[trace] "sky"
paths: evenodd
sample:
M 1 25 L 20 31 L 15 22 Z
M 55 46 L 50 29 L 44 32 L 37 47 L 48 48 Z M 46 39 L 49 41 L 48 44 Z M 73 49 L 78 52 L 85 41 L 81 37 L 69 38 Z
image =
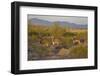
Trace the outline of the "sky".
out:
M 51 15 L 39 15 L 29 14 L 28 17 L 28 19 L 35 18 L 42 19 L 43 20 L 47 20 L 52 22 L 57 21 L 67 21 L 72 23 L 81 24 L 86 24 L 84 25 L 88 24 L 88 17 L 76 16 L 57 16 L 53 15 L 55 16 Z

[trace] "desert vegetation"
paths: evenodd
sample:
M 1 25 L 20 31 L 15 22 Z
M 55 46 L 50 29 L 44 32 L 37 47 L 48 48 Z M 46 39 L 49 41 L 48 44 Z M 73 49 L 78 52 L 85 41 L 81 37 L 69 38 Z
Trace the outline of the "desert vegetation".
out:
M 33 25 L 29 24 L 28 25 L 28 60 L 39 60 L 56 59 L 70 59 L 83 58 L 87 58 L 88 56 L 88 51 L 87 47 L 88 49 L 87 40 L 87 29 L 85 28 L 72 28 L 65 26 L 63 26 L 56 22 L 53 23 L 53 24 L 49 26 L 41 25 L 31 24 Z

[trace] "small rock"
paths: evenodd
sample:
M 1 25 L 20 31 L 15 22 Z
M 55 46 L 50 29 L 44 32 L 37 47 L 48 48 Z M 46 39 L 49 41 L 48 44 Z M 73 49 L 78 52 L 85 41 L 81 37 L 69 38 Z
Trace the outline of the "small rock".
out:
M 67 55 L 71 52 L 67 49 L 64 48 L 60 49 L 60 50 L 57 55 L 61 56 L 62 57 L 68 56 Z

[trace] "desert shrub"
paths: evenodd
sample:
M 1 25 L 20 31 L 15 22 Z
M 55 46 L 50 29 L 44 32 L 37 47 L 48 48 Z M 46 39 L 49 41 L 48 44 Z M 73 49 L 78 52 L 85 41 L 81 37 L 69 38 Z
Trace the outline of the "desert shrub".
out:
M 31 37 L 32 41 L 33 41 L 37 40 L 38 36 L 36 35 L 32 35 Z
M 88 54 L 87 46 L 82 44 L 78 44 L 80 45 L 73 46 L 73 47 L 69 49 L 70 51 L 69 57 L 72 58 L 86 58 Z
M 65 36 L 76 36 L 76 33 L 68 32 L 66 32 L 62 35 Z
M 42 47 L 44 46 L 33 45 L 34 52 L 35 51 L 38 55 L 38 57 L 42 57 L 47 56 L 50 51 L 51 51 L 50 48 Z
M 78 38 L 82 38 L 87 39 L 87 32 L 80 32 L 76 34 L 78 35 L 77 36 Z
M 67 49 L 73 46 L 72 37 L 66 37 L 62 40 L 62 44 L 61 45 L 65 47 L 63 48 L 67 48 Z
M 53 23 L 53 25 L 51 25 L 51 27 L 49 29 L 50 34 L 56 38 L 58 38 L 62 36 L 65 31 L 66 31 L 64 27 L 60 27 L 62 26 L 58 23 L 57 22 Z

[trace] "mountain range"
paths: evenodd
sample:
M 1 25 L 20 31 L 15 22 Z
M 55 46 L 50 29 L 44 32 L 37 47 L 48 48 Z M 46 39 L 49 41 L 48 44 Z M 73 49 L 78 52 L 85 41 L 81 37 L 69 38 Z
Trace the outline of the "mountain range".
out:
M 49 26 L 53 24 L 55 22 L 59 23 L 61 26 L 67 26 L 73 28 L 87 28 L 87 25 L 85 24 L 81 24 L 73 23 L 66 21 L 55 21 L 53 22 L 46 20 L 35 18 L 31 18 L 33 19 L 29 19 L 29 22 L 32 26 L 34 24 L 38 25 L 42 25 Z

